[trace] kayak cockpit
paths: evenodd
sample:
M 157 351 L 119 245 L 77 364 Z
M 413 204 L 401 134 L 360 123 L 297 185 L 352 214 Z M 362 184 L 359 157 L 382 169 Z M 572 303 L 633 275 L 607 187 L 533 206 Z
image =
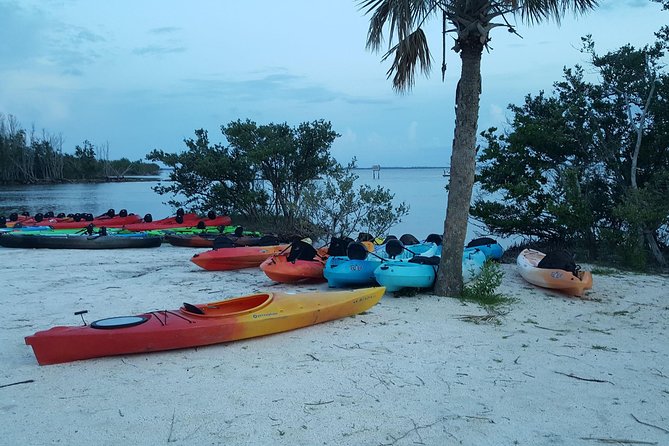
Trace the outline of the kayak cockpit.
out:
M 204 304 L 193 305 L 184 302 L 179 311 L 190 316 L 207 317 L 222 317 L 242 315 L 246 313 L 253 312 L 261 309 L 268 305 L 273 299 L 273 294 L 269 293 L 263 293 L 261 294 L 251 295 L 233 299 Z
M 126 328 L 136 326 L 144 323 L 149 320 L 149 315 L 140 315 L 138 316 L 119 316 L 102 319 L 95 321 L 90 324 L 90 327 L 96 329 L 111 329 Z

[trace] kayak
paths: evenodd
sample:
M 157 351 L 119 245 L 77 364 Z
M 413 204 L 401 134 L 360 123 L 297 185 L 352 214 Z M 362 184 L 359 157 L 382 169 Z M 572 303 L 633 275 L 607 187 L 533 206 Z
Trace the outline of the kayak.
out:
M 373 252 L 368 252 L 359 247 L 359 243 L 350 244 L 348 256 L 332 256 L 327 259 L 323 275 L 327 279 L 329 287 L 363 286 L 376 283 L 375 272 L 382 262 L 394 259 L 408 259 L 416 255 L 434 255 L 439 247 L 435 244 L 430 242 L 413 245 L 406 247 L 397 240 L 392 240 L 387 243 L 377 247 Z M 394 250 L 397 244 L 398 250 Z
M 83 219 L 76 221 L 72 218 L 44 218 L 38 221 L 25 221 L 21 224 L 24 226 L 49 226 L 54 229 L 73 229 L 84 228 L 91 224 L 95 226 L 103 226 L 113 228 L 119 228 L 129 224 L 137 223 L 141 221 L 141 217 L 133 213 L 123 217 L 119 216 L 111 217 L 104 217 L 94 218 L 90 220 Z
M 385 292 L 383 286 L 350 291 L 328 292 L 291 293 L 273 292 L 255 294 L 212 303 L 195 305 L 185 303 L 177 310 L 152 311 L 134 316 L 122 316 L 103 319 L 81 326 L 59 326 L 25 337 L 25 343 L 31 346 L 39 365 L 47 365 L 100 357 L 188 348 L 244 339 L 287 331 L 357 314 L 369 309 L 379 301 Z
M 159 230 L 175 228 L 190 227 L 197 227 L 199 223 L 201 226 L 208 227 L 227 226 L 231 224 L 231 218 L 228 216 L 212 216 L 215 218 L 206 217 L 202 218 L 194 213 L 188 213 L 180 216 L 170 217 L 154 221 L 150 221 L 149 215 L 144 217 L 144 222 L 129 224 L 123 226 L 124 229 L 130 231 L 142 231 Z
M 288 244 L 281 244 L 282 245 L 240 247 L 224 248 L 215 249 L 196 254 L 191 258 L 192 262 L 204 269 L 212 271 L 232 270 L 246 268 L 257 267 L 264 261 L 271 256 L 280 252 L 288 247 Z
M 92 235 L 58 234 L 48 235 L 28 233 L 5 233 L 0 236 L 0 246 L 11 248 L 35 248 L 58 249 L 112 249 L 135 248 L 146 248 L 157 247 L 161 245 L 161 238 L 158 236 L 150 236 L 140 233 L 133 235 Z
M 299 259 L 292 261 L 288 261 L 288 255 L 282 254 L 273 256 L 267 259 L 260 265 L 260 269 L 273 281 L 283 283 L 311 283 L 324 282 L 325 280 L 323 273 L 325 262 L 322 258 L 315 258 L 311 260 L 303 260 Z
M 430 256 L 416 256 L 407 260 L 383 262 L 374 272 L 376 281 L 390 292 L 398 291 L 403 288 L 431 288 L 434 284 L 439 264 L 441 251 L 438 255 Z M 463 282 L 468 283 L 479 275 L 486 260 L 484 252 L 475 248 L 466 248 L 463 253 L 462 269 L 463 275 Z
M 173 233 L 175 234 L 166 233 L 164 236 L 164 241 L 174 246 L 185 247 L 209 248 L 213 247 L 215 239 L 221 235 L 219 234 L 208 233 L 202 234 L 181 234 Z
M 175 233 L 165 232 L 164 236 L 164 240 L 174 246 L 187 247 L 205 247 L 214 248 L 217 237 L 225 237 L 229 239 L 231 245 L 238 246 L 254 246 L 259 245 L 262 239 L 257 233 L 249 231 L 249 235 L 236 236 L 232 234 L 232 231 L 227 232 L 225 227 L 224 232 L 212 233 Z
M 591 289 L 593 284 L 592 274 L 587 271 L 576 271 L 576 273 L 562 269 L 548 268 L 540 268 L 539 263 L 547 254 L 536 250 L 528 249 L 524 249 L 519 255 L 517 259 L 517 265 L 521 276 L 528 282 L 537 286 L 556 290 L 572 296 L 580 297 L 584 295 L 585 291 Z
M 466 246 L 466 248 L 475 248 L 480 250 L 486 255 L 486 259 L 499 260 L 501 259 L 504 253 L 503 247 L 495 240 L 491 238 L 487 237 L 482 237 L 475 239 L 471 240 Z
M 280 253 L 272 256 L 267 259 L 260 265 L 260 269 L 271 279 L 277 282 L 286 283 L 321 282 L 325 280 L 323 275 L 323 271 L 325 264 L 325 259 L 328 254 L 328 250 L 324 248 L 317 250 L 312 246 L 310 238 L 293 242 L 290 246 L 290 251 L 286 253 Z
M 0 227 L 0 233 L 17 233 L 24 232 L 45 231 L 54 231 L 50 226 L 25 226 L 15 227 L 11 227 Z

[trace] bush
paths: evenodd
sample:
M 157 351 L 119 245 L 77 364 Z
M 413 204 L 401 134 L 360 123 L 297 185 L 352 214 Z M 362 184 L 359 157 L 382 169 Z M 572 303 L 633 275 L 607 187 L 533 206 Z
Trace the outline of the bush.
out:
M 477 303 L 483 307 L 490 313 L 495 311 L 498 307 L 513 302 L 511 298 L 497 291 L 503 280 L 504 274 L 499 264 L 489 260 L 484 265 L 481 273 L 477 279 L 473 282 L 464 286 L 461 298 L 463 300 Z

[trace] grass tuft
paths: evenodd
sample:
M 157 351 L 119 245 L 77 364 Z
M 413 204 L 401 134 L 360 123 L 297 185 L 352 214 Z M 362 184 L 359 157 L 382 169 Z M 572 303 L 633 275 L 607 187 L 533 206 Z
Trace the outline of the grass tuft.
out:
M 501 284 L 504 274 L 499 264 L 488 260 L 484 265 L 481 273 L 475 281 L 469 284 L 464 286 L 461 298 L 462 300 L 479 304 L 488 311 L 496 310 L 515 301 L 516 300 L 496 290 Z
M 497 291 L 502 281 L 504 274 L 499 264 L 488 260 L 484 265 L 480 275 L 473 283 L 464 286 L 462 294 L 460 298 L 464 301 L 476 303 L 486 310 L 486 315 L 468 315 L 459 317 L 459 319 L 477 324 L 484 323 L 501 324 L 500 318 L 509 312 L 502 309 L 516 300 Z

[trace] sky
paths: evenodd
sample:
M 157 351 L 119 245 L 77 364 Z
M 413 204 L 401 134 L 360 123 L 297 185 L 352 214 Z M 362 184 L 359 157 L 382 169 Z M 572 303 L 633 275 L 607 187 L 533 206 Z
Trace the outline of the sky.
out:
M 109 159 L 143 159 L 153 148 L 175 153 L 185 151 L 184 139 L 193 137 L 196 129 L 208 130 L 210 141 L 225 143 L 219 127 L 233 121 L 250 119 L 258 124 L 287 123 L 291 126 L 320 119 L 332 122 L 333 129 L 341 135 L 332 146 L 332 154 L 343 164 L 356 156 L 359 166 L 449 166 L 454 124 L 454 94 L 460 68 L 458 55 L 448 49 L 446 80 L 441 80 L 441 36 L 438 22 L 426 27 L 434 61 L 431 76 L 418 75 L 412 91 L 398 95 L 385 75 L 391 63 L 365 48 L 369 19 L 354 0 L 308 0 L 262 1 L 199 0 L 190 2 L 171 0 L 116 0 L 112 2 L 81 0 L 0 0 L 0 114 L 15 116 L 23 128 L 63 137 L 63 151 L 70 153 L 86 139 L 98 147 L 108 147 Z M 653 33 L 669 21 L 669 12 L 649 0 L 601 0 L 601 6 L 585 16 L 566 15 L 559 27 L 552 23 L 530 26 L 518 22 L 520 38 L 500 28 L 492 31 L 491 50 L 482 56 L 483 87 L 478 130 L 493 126 L 504 128 L 508 118 L 507 104 L 521 104 L 525 95 L 551 90 L 553 82 L 561 79 L 563 67 L 588 64 L 585 56 L 578 51 L 582 35 L 592 34 L 599 54 L 614 50 L 627 43 L 639 46 L 654 41 Z

